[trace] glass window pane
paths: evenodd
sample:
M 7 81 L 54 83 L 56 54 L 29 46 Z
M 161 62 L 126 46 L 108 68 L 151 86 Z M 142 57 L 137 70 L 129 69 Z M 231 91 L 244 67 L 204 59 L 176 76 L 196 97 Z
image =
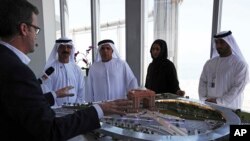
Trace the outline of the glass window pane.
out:
M 213 4 L 213 0 L 183 0 L 183 1 L 179 8 L 179 33 L 177 58 L 178 62 L 177 67 L 181 90 L 182 88 L 186 93 L 188 95 L 192 98 L 198 99 L 198 88 L 199 80 L 203 67 L 205 63 L 210 57 L 211 32 L 212 26 L 212 18 Z
M 56 20 L 55 18 L 56 24 L 56 38 L 60 37 L 61 35 L 61 28 L 60 13 L 60 6 L 59 1 L 61 0 L 54 0 L 55 6 L 55 16 Z
M 90 0 L 67 0 L 68 10 L 68 32 L 70 33 L 66 33 L 73 41 L 76 49 L 76 53 L 78 50 L 80 53 L 76 58 L 77 63 L 80 67 L 84 67 L 85 68 L 89 66 L 81 59 L 86 59 L 90 64 L 92 61 L 92 55 L 91 50 L 88 54 L 86 50 L 88 50 L 92 43 L 91 40 L 92 40 L 91 35 L 91 9 Z
M 153 43 L 154 35 L 153 27 L 154 27 L 153 17 L 154 5 L 154 0 L 145 0 L 144 5 L 145 3 L 145 6 L 144 11 L 145 9 L 144 18 L 144 50 L 143 48 L 144 53 L 143 65 L 143 86 L 145 85 L 147 70 L 148 66 L 152 60 L 150 53 L 151 44 Z
M 125 0 L 100 0 L 100 22 L 101 26 L 100 35 L 100 40 L 106 39 L 110 39 L 114 41 L 115 44 L 121 58 L 121 59 L 125 60 L 126 56 L 125 51 L 126 51 L 125 44 Z
M 242 53 L 246 60 L 249 65 L 250 63 L 250 57 L 249 53 L 250 51 L 249 44 L 249 40 L 250 26 L 249 28 L 250 22 L 250 11 L 249 7 L 250 5 L 250 1 L 248 0 L 236 0 L 238 1 L 232 0 L 225 0 L 223 1 L 222 14 L 221 31 L 227 30 L 231 30 L 240 48 Z M 242 109 L 246 111 L 250 111 L 250 94 L 249 96 L 250 90 L 250 85 L 248 82 L 248 84 L 245 88 L 243 105 Z

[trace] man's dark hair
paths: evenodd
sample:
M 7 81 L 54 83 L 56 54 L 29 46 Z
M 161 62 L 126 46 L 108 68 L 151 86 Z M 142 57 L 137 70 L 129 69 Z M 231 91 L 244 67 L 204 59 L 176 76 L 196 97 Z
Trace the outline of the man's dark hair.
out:
M 37 8 L 26 0 L 1 0 L 0 9 L 0 18 L 1 16 L 0 25 L 0 37 L 8 38 L 13 36 L 19 33 L 19 25 L 22 23 L 32 23 L 32 13 L 36 14 L 37 16 L 39 13 L 39 12 Z

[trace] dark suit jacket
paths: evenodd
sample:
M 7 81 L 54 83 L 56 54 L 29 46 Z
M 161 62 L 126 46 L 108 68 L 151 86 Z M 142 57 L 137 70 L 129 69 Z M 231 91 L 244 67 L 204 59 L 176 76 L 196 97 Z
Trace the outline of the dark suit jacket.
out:
M 55 112 L 51 109 L 49 104 L 42 92 L 40 85 L 31 69 L 27 65 L 23 64 L 19 58 L 9 49 L 0 44 L 0 113 L 0 128 L 1 134 L 0 138 L 6 140 L 10 141 L 15 140 L 38 141 L 55 140 L 62 141 L 71 138 L 75 136 L 100 127 L 100 124 L 97 113 L 94 107 L 91 107 L 84 110 L 78 111 L 73 114 L 62 117 L 55 117 Z
M 45 93 L 44 95 L 47 101 L 49 102 L 50 106 L 53 106 L 55 102 L 54 98 L 51 92 L 47 92 L 49 93 Z

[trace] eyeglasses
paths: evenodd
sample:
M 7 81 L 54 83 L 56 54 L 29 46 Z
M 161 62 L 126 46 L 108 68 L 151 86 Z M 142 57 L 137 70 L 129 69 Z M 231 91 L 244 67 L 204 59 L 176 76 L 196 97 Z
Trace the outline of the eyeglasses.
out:
M 40 31 L 40 27 L 34 25 L 30 23 L 24 23 L 27 24 L 27 25 L 32 27 L 36 30 L 35 31 L 36 34 L 37 36 Z

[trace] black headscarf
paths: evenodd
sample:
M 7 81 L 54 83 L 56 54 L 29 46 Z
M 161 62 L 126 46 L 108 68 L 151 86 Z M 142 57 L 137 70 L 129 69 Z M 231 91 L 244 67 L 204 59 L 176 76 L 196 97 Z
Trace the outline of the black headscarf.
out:
M 157 93 L 166 93 L 168 92 L 173 93 L 175 94 L 178 89 L 179 91 L 179 82 L 178 82 L 176 70 L 174 65 L 171 61 L 167 59 L 168 57 L 167 44 L 164 40 L 160 39 L 156 39 L 151 46 L 150 52 L 153 60 L 150 64 L 147 71 L 147 74 L 145 87 L 154 91 Z M 161 49 L 158 57 L 156 58 L 155 59 L 152 55 L 152 48 L 154 44 L 158 44 L 159 45 Z
M 150 51 L 152 59 L 153 59 L 153 63 L 155 61 L 162 60 L 160 61 L 167 59 L 168 57 L 167 43 L 163 40 L 162 39 L 158 39 L 156 40 L 152 43 Z M 159 56 L 157 58 L 153 58 L 152 53 L 152 48 L 154 44 L 158 44 L 160 46 L 161 50 Z

